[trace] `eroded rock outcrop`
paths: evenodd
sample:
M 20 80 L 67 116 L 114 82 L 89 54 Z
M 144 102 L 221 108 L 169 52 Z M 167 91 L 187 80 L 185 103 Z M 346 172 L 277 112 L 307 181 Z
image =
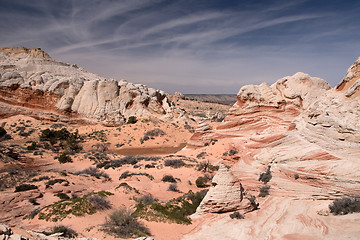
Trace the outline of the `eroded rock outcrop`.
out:
M 68 121 L 78 121 L 97 122 L 114 125 L 123 123 L 126 117 L 133 115 L 137 116 L 142 115 L 174 116 L 174 110 L 171 102 L 163 91 L 153 89 L 141 84 L 135 84 L 122 80 L 106 79 L 95 74 L 90 73 L 79 67 L 55 61 L 46 53 L 39 49 L 30 49 L 20 47 L 16 48 L 0 48 L 0 105 L 1 111 L 0 116 L 7 116 L 19 114 L 29 115 L 41 119 Z
M 248 197 L 246 192 L 239 180 L 239 179 L 234 176 L 224 164 L 221 164 L 217 173 L 212 180 L 212 186 L 202 201 L 197 209 L 197 214 L 210 213 L 221 213 L 235 211 L 237 210 L 243 213 L 249 212 L 254 210 L 257 206 L 255 202 L 247 198 Z

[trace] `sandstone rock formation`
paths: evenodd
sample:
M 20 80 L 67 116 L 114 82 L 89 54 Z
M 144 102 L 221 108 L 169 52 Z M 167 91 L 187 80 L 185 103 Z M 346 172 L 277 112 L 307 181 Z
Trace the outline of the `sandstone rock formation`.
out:
M 339 236 L 350 239 L 357 239 L 360 232 L 355 225 L 360 223 L 360 214 L 354 214 L 341 218 L 332 215 L 324 214 L 332 200 L 344 196 L 354 195 L 360 197 L 360 172 L 355 170 L 360 168 L 360 128 L 359 121 L 360 117 L 359 86 L 360 58 L 349 69 L 345 77 L 334 90 L 323 80 L 299 72 L 291 77 L 282 78 L 270 86 L 264 83 L 258 86 L 244 86 L 239 90 L 238 99 L 223 122 L 215 129 L 209 130 L 199 135 L 190 143 L 192 147 L 201 146 L 210 139 L 217 139 L 236 151 L 236 161 L 230 169 L 235 178 L 239 178 L 243 187 L 252 195 L 258 195 L 260 189 L 265 185 L 259 180 L 259 175 L 271 166 L 272 179 L 267 184 L 270 190 L 270 195 L 264 198 L 258 198 L 259 210 L 246 214 L 245 220 L 231 223 L 223 216 L 215 222 L 205 223 L 200 230 L 188 235 L 183 239 L 205 239 L 210 236 L 221 236 L 225 239 L 335 239 Z M 221 203 L 225 198 L 216 200 Z
M 238 210 L 243 213 L 249 212 L 253 210 L 257 207 L 255 202 L 248 199 L 246 195 L 246 192 L 243 187 L 239 180 L 232 174 L 224 164 L 221 164 L 217 173 L 212 180 L 212 186 L 206 195 L 197 209 L 197 214 L 210 213 L 221 213 L 234 211 Z
M 28 115 L 42 119 L 68 121 L 76 121 L 99 122 L 114 125 L 123 123 L 126 117 L 133 115 L 137 116 L 153 114 L 163 116 L 173 115 L 173 107 L 171 102 L 163 91 L 152 89 L 140 84 L 135 84 L 122 80 L 106 79 L 95 74 L 90 73 L 79 67 L 55 61 L 46 53 L 39 49 L 29 49 L 20 47 L 16 48 L 0 48 L 0 117 L 21 114 Z

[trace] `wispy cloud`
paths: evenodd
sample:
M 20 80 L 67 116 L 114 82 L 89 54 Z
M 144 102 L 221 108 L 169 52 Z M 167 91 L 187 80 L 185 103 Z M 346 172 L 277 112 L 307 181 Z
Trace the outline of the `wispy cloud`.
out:
M 333 85 L 340 80 L 342 73 L 339 69 L 345 68 L 360 53 L 352 53 L 353 49 L 360 49 L 356 10 L 360 10 L 360 5 L 344 1 L 341 8 L 333 3 L 328 3 L 324 9 L 306 0 L 289 1 L 275 0 L 253 3 L 239 1 L 232 6 L 220 0 L 177 1 L 155 0 L 124 0 L 120 1 L 100 0 L 47 1 L 43 0 L 26 1 L 14 0 L 5 0 L 0 11 L 0 42 L 2 46 L 23 45 L 29 47 L 42 47 L 56 58 L 76 63 L 96 72 L 119 78 L 125 77 L 132 81 L 140 81 L 161 86 L 177 86 L 188 91 L 202 84 L 221 85 L 223 92 L 238 91 L 234 87 L 237 83 L 239 89 L 243 83 L 258 83 L 262 81 L 275 81 L 280 74 L 290 74 L 290 71 L 306 71 L 321 77 L 330 77 Z M 336 57 L 342 63 L 337 69 L 331 57 Z M 218 91 L 220 87 L 213 87 L 213 91 Z M 348 45 L 340 45 L 344 41 Z M 262 70 L 258 72 L 259 64 Z M 340 71 L 336 76 L 335 71 Z

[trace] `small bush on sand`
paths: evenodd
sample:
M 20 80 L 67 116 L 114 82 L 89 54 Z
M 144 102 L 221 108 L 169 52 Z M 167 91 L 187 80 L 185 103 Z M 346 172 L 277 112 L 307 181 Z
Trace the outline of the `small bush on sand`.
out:
M 195 182 L 195 183 L 198 188 L 204 188 L 209 186 L 208 183 L 209 179 L 208 178 L 204 176 L 201 176 L 197 178 Z
M 103 197 L 96 195 L 92 195 L 94 196 L 89 196 L 87 199 L 94 208 L 94 209 L 99 210 L 111 209 L 111 205 L 110 201 L 109 201 Z
M 233 213 L 229 215 L 231 219 L 244 219 L 245 217 L 245 216 L 236 211 L 234 212 Z
M 265 184 L 269 182 L 271 180 L 272 176 L 270 169 L 271 167 L 269 166 L 266 172 L 261 173 L 259 177 L 259 181 L 261 181 Z
M 176 179 L 171 175 L 165 175 L 161 180 L 161 181 L 166 182 L 176 183 Z
M 166 160 L 165 160 L 164 164 L 165 166 L 169 166 L 175 168 L 179 168 L 184 166 L 185 164 L 183 160 L 179 159 L 168 159 Z
M 176 183 L 173 183 L 169 185 L 168 190 L 169 191 L 175 192 L 179 192 L 179 191 L 178 187 Z
M 76 172 L 75 175 L 79 175 L 83 174 L 88 175 L 95 177 L 99 179 L 100 177 L 109 178 L 109 175 L 103 171 L 102 171 L 97 168 L 93 167 L 88 167 L 90 168 L 87 168 L 81 171 Z
M 131 238 L 145 236 L 150 234 L 150 231 L 142 223 L 138 221 L 137 217 L 128 210 L 124 208 L 113 212 L 106 221 L 103 225 L 103 231 L 120 238 Z
M 64 152 L 58 157 L 58 161 L 61 163 L 65 163 L 72 162 L 72 160 L 70 156 L 69 156 Z
M 42 209 L 38 207 L 36 208 L 25 218 L 29 219 L 33 219 L 41 210 Z
M 340 199 L 335 199 L 329 206 L 330 212 L 334 214 L 335 215 L 345 215 L 350 213 L 359 212 L 360 212 L 360 198 L 358 197 L 343 197 Z
M 136 200 L 138 204 L 142 204 L 146 205 L 151 204 L 155 202 L 156 202 L 160 201 L 156 198 L 151 195 L 153 194 L 148 194 L 144 195 L 137 199 Z
M 48 235 L 54 234 L 57 233 L 62 233 L 61 237 L 70 238 L 74 238 L 78 236 L 78 235 L 74 230 L 69 227 L 62 225 L 56 225 L 58 226 L 54 226 L 51 231 Z
M 54 195 L 58 197 L 62 200 L 66 200 L 71 198 L 66 194 L 64 193 L 58 193 Z
M 220 168 L 217 166 L 212 165 L 209 161 L 204 161 L 199 164 L 198 163 L 197 170 L 200 171 L 207 172 L 207 171 L 211 172 L 216 171 Z
M 137 122 L 136 116 L 130 116 L 128 119 L 127 124 L 133 124 Z
M 34 185 L 30 184 L 22 184 L 15 187 L 15 192 L 19 192 L 31 190 L 36 189 L 38 189 L 38 187 Z
M 270 194 L 269 193 L 270 186 L 266 185 L 264 187 L 263 185 L 260 189 L 260 192 L 258 196 L 260 197 L 264 197 Z

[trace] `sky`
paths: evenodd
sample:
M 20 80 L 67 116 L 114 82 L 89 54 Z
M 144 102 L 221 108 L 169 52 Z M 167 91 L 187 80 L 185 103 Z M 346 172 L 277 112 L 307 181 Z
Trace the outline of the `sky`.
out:
M 271 84 L 280 78 L 302 72 L 325 79 L 332 87 L 340 82 L 349 67 L 360 55 L 360 26 L 359 21 L 360 1 L 354 0 L 116 0 L 0 0 L 0 47 L 21 46 L 32 48 L 41 48 L 57 60 L 74 64 L 107 78 L 124 79 L 168 92 L 221 94 L 225 93 L 236 94 L 243 85 L 266 83 Z

